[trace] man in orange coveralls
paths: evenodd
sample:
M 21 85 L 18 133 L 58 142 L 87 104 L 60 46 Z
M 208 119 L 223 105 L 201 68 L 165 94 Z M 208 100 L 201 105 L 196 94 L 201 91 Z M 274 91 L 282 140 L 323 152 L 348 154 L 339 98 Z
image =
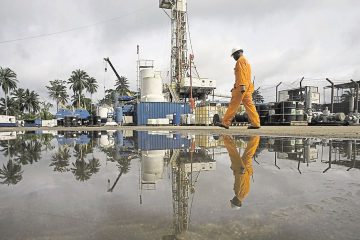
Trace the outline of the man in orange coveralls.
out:
M 256 129 L 260 128 L 260 119 L 252 100 L 252 94 L 254 91 L 254 86 L 251 80 L 251 67 L 250 65 L 243 55 L 243 50 L 239 48 L 234 48 L 231 53 L 231 56 L 235 59 L 236 63 L 234 71 L 235 71 L 235 83 L 233 89 L 231 90 L 232 96 L 230 103 L 221 123 L 216 123 L 215 125 L 228 129 L 231 124 L 232 120 L 240 106 L 241 102 L 242 102 L 245 108 L 249 118 L 251 124 L 247 129 Z
M 234 191 L 235 195 L 232 200 L 230 200 L 232 207 L 237 209 L 241 207 L 244 199 L 248 194 L 250 190 L 250 179 L 253 173 L 252 158 L 256 151 L 259 144 L 260 138 L 259 136 L 252 136 L 248 142 L 245 151 L 241 157 L 237 149 L 234 141 L 232 137 L 224 134 L 223 138 L 224 144 L 227 149 L 231 162 L 231 168 L 233 172 L 235 178 L 234 187 Z

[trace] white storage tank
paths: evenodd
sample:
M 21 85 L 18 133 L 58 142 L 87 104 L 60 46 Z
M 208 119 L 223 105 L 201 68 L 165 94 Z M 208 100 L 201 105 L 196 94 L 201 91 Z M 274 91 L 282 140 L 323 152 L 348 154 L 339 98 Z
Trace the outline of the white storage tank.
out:
M 115 145 L 114 138 L 113 138 L 107 134 L 102 134 L 100 138 L 99 145 L 104 148 L 106 148 L 111 147 Z
M 98 107 L 97 111 L 97 115 L 100 116 L 101 119 L 106 119 L 108 114 L 108 108 L 106 107 Z
M 162 80 L 160 72 L 156 71 L 155 72 L 153 68 L 149 68 L 147 69 L 143 69 L 140 71 L 141 81 L 141 101 L 144 102 L 164 102 L 165 100 L 162 92 L 163 90 Z
M 142 69 L 140 72 L 140 77 L 141 79 L 145 78 L 149 78 L 149 77 L 153 78 L 155 77 L 155 73 L 153 68 L 144 68 L 146 69 Z
M 142 177 L 142 183 L 155 183 L 162 178 L 163 174 L 165 150 L 153 150 L 151 151 L 142 151 L 141 171 Z

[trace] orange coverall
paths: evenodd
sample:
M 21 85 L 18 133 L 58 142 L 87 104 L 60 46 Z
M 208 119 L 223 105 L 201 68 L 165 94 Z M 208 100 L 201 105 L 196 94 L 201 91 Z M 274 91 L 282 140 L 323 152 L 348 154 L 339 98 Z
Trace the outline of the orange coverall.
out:
M 242 202 L 243 200 L 248 194 L 250 190 L 250 177 L 253 175 L 252 158 L 256 151 L 259 144 L 260 138 L 259 136 L 252 136 L 249 141 L 245 150 L 245 151 L 241 157 L 239 153 L 233 140 L 231 136 L 223 136 L 225 146 L 227 149 L 231 162 L 231 168 L 233 172 L 235 178 L 234 187 L 234 192 L 236 197 Z
M 245 108 L 249 118 L 251 125 L 255 127 L 260 127 L 260 119 L 252 100 L 252 94 L 254 91 L 254 86 L 251 80 L 251 67 L 247 60 L 242 55 L 237 61 L 235 67 L 235 82 L 234 87 L 232 90 L 232 97 L 227 110 L 223 118 L 222 124 L 227 125 L 225 126 L 230 126 L 233 118 L 238 110 L 241 103 L 242 102 Z M 240 85 L 245 87 L 245 92 L 241 93 Z

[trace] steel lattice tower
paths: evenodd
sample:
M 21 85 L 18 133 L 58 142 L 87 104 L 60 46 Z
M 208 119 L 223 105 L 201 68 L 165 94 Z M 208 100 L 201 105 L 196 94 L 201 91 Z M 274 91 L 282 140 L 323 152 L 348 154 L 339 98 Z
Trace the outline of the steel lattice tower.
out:
M 171 20 L 171 74 L 170 76 L 171 80 L 171 84 L 170 88 L 171 94 L 176 101 L 178 101 L 180 96 L 178 96 L 180 82 L 185 78 L 186 72 L 188 68 L 187 57 L 187 25 L 186 4 L 186 0 L 160 0 L 159 8 L 165 9 L 169 9 L 171 12 L 171 16 L 168 14 Z

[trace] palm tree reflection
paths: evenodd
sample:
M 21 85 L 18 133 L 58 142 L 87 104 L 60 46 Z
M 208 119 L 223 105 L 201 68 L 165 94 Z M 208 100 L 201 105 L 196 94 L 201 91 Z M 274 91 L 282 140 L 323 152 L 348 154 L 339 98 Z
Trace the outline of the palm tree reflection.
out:
M 70 170 L 68 167 L 69 165 L 69 161 L 70 157 L 71 157 L 69 148 L 67 146 L 63 148 L 59 148 L 58 152 L 55 153 L 51 158 L 51 163 L 49 166 L 55 167 L 54 168 L 53 170 L 56 172 L 66 172 Z
M 2 170 L 1 168 L 0 171 L 0 179 L 2 179 L 4 180 L 0 183 L 9 185 L 11 184 L 15 185 L 16 184 L 22 180 L 22 175 L 23 171 L 21 170 L 21 166 L 20 164 L 12 163 L 14 162 L 10 159 L 7 163 L 7 165 L 3 164 Z
M 116 166 L 118 167 L 119 171 L 119 173 L 116 179 L 111 187 L 110 186 L 110 179 L 108 179 L 108 192 L 112 192 L 119 180 L 122 175 L 128 173 L 130 169 L 131 161 L 133 159 L 138 157 L 138 155 L 132 152 L 130 154 L 126 154 L 125 155 L 126 151 L 121 151 L 123 150 L 118 147 L 114 146 L 113 147 L 105 148 L 100 149 L 106 154 L 107 158 L 107 160 L 112 162 L 116 162 Z
M 73 168 L 71 168 L 71 172 L 75 175 L 76 180 L 81 181 L 85 181 L 89 179 L 90 179 L 91 175 L 92 175 L 90 167 L 88 163 L 83 160 L 79 159 L 77 159 L 75 163 L 72 163 Z
M 89 180 L 91 176 L 99 171 L 100 167 L 100 163 L 98 159 L 93 156 L 91 160 L 88 162 L 85 160 L 88 154 L 93 153 L 93 148 L 89 146 L 87 145 L 89 144 L 76 144 L 74 148 L 74 155 L 76 159 L 75 163 L 72 163 L 72 166 L 71 171 L 75 176 L 76 180 L 83 181 Z
M 93 158 L 89 160 L 89 163 L 88 163 L 90 170 L 91 174 L 95 174 L 95 173 L 99 172 L 101 164 L 100 163 L 99 159 L 94 157 L 93 155 Z

